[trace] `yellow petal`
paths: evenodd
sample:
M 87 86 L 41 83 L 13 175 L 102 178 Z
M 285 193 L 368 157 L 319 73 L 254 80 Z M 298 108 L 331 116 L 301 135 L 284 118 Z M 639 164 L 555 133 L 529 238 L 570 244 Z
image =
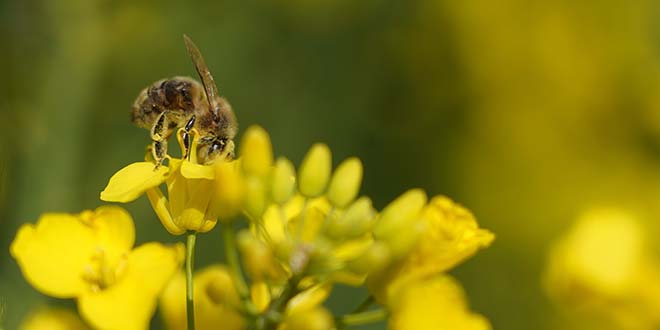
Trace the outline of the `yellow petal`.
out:
M 93 230 L 80 221 L 77 216 L 69 214 L 45 214 L 40 217 L 36 225 L 28 224 L 21 226 L 10 248 L 12 256 L 16 259 L 26 280 L 39 291 L 50 296 L 61 298 L 71 298 L 77 296 L 89 286 L 83 279 L 85 269 L 95 251 L 96 245 Z
M 156 299 L 169 280 L 180 266 L 183 256 L 183 246 L 179 245 L 169 247 L 156 243 L 147 243 L 132 251 L 129 256 L 124 274 L 111 286 L 99 292 L 88 292 L 79 298 L 78 304 L 81 315 L 96 328 L 110 330 L 143 330 L 148 328 L 149 322 L 156 307 Z
M 186 179 L 185 182 L 187 193 L 181 196 L 187 200 L 184 203 L 184 208 L 178 216 L 175 213 L 174 221 L 178 226 L 187 230 L 198 231 L 203 227 L 207 218 L 207 212 L 212 195 L 213 188 L 213 181 L 201 179 Z
M 215 176 L 215 171 L 213 166 L 202 165 L 193 163 L 188 161 L 184 161 L 181 166 L 181 173 L 185 178 L 190 179 L 202 179 L 213 180 Z
M 114 265 L 123 253 L 124 254 L 132 249 L 135 241 L 135 228 L 132 218 L 128 212 L 121 207 L 113 206 L 103 206 L 98 208 L 91 215 L 91 219 L 83 219 L 88 225 L 92 226 L 96 234 L 96 239 L 99 245 L 103 247 L 106 258 L 110 258 Z
M 169 203 L 167 199 L 159 188 L 155 187 L 147 190 L 147 195 L 153 210 L 157 215 L 159 219 L 168 232 L 173 235 L 179 235 L 184 234 L 186 230 L 176 225 L 173 220 L 168 207 Z
M 100 197 L 103 201 L 124 203 L 133 201 L 143 194 L 148 189 L 157 186 L 164 182 L 169 171 L 167 167 L 161 166 L 156 169 L 154 164 L 150 162 L 137 162 L 129 165 L 123 168 L 113 175 L 109 181 L 107 186 L 101 193 Z

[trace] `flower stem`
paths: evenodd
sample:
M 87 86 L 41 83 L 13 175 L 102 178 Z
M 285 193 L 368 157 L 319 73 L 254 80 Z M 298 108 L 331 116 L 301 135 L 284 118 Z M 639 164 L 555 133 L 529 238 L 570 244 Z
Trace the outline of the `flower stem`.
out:
M 222 232 L 226 262 L 229 267 L 232 279 L 236 287 L 236 290 L 249 312 L 252 309 L 247 305 L 250 301 L 250 294 L 245 280 L 243 276 L 236 248 L 234 231 L 231 223 L 222 223 Z
M 194 257 L 194 253 L 196 238 L 196 232 L 191 231 L 187 233 L 186 256 L 186 299 L 187 303 L 186 307 L 187 313 L 187 330 L 195 330 L 194 311 L 193 282 Z
M 374 297 L 371 295 L 369 295 L 364 301 L 351 312 L 351 314 L 354 314 L 363 312 L 369 308 L 375 301 Z
M 360 325 L 381 321 L 385 319 L 388 313 L 383 309 L 375 309 L 373 310 L 367 311 L 359 313 L 348 314 L 340 317 L 337 320 L 337 329 L 342 329 L 347 326 L 351 326 Z

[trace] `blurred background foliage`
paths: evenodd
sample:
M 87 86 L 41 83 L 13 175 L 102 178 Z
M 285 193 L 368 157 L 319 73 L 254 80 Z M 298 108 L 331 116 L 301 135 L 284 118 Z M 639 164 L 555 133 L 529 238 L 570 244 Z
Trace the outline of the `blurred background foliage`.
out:
M 380 208 L 408 187 L 423 187 L 431 194 L 445 194 L 472 209 L 482 225 L 498 234 L 495 244 L 453 272 L 465 286 L 473 309 L 487 316 L 498 329 L 560 329 L 581 327 L 553 307 L 539 285 L 549 245 L 585 208 L 602 205 L 624 208 L 640 217 L 649 237 L 659 237 L 660 182 L 660 3 L 649 0 L 526 1 L 367 0 L 87 1 L 7 0 L 0 2 L 0 29 L 3 41 L 0 113 L 0 300 L 7 302 L 7 327 L 12 330 L 32 307 L 49 302 L 22 279 L 17 266 L 8 253 L 8 247 L 20 223 L 34 222 L 43 211 L 76 212 L 101 205 L 98 195 L 111 175 L 125 164 L 141 159 L 149 139 L 147 131 L 133 127 L 129 120 L 129 108 L 140 90 L 159 78 L 195 74 L 180 36 L 186 32 L 200 46 L 222 92 L 232 102 L 242 128 L 258 123 L 270 131 L 276 154 L 289 156 L 297 164 L 313 141 L 326 141 L 335 153 L 335 163 L 351 154 L 361 157 L 365 166 L 364 191 Z M 139 241 L 171 241 L 143 198 L 128 206 L 136 220 Z M 219 260 L 220 242 L 217 230 L 200 238 L 199 267 Z M 364 293 L 340 287 L 329 302 L 336 312 L 349 311 Z

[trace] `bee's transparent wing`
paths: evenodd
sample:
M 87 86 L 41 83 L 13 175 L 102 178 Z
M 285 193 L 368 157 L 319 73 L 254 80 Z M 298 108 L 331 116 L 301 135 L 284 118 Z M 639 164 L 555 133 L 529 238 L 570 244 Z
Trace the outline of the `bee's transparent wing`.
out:
M 219 92 L 212 76 L 198 48 L 188 36 L 184 34 L 184 41 L 188 52 L 193 62 L 204 87 L 207 99 L 213 111 L 219 111 L 218 107 L 214 105 L 216 101 L 216 96 L 219 96 Z M 215 115 L 219 115 L 217 112 Z

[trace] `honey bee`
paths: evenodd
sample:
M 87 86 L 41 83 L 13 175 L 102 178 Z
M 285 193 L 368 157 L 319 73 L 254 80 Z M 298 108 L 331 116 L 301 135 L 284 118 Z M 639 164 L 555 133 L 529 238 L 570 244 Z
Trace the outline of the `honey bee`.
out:
M 151 152 L 158 168 L 168 156 L 167 151 L 167 141 L 173 131 L 184 128 L 183 139 L 185 147 L 184 158 L 190 157 L 190 132 L 194 127 L 200 134 L 197 152 L 199 162 L 209 164 L 218 159 L 224 158 L 229 159 L 233 158 L 234 146 L 233 139 L 238 128 L 237 121 L 230 105 L 227 100 L 220 96 L 213 78 L 198 48 L 188 36 L 184 35 L 184 43 L 201 80 L 201 84 L 197 81 L 189 77 L 176 77 L 159 80 L 142 90 L 133 104 L 132 113 L 132 120 L 138 127 L 149 129 L 152 141 Z

